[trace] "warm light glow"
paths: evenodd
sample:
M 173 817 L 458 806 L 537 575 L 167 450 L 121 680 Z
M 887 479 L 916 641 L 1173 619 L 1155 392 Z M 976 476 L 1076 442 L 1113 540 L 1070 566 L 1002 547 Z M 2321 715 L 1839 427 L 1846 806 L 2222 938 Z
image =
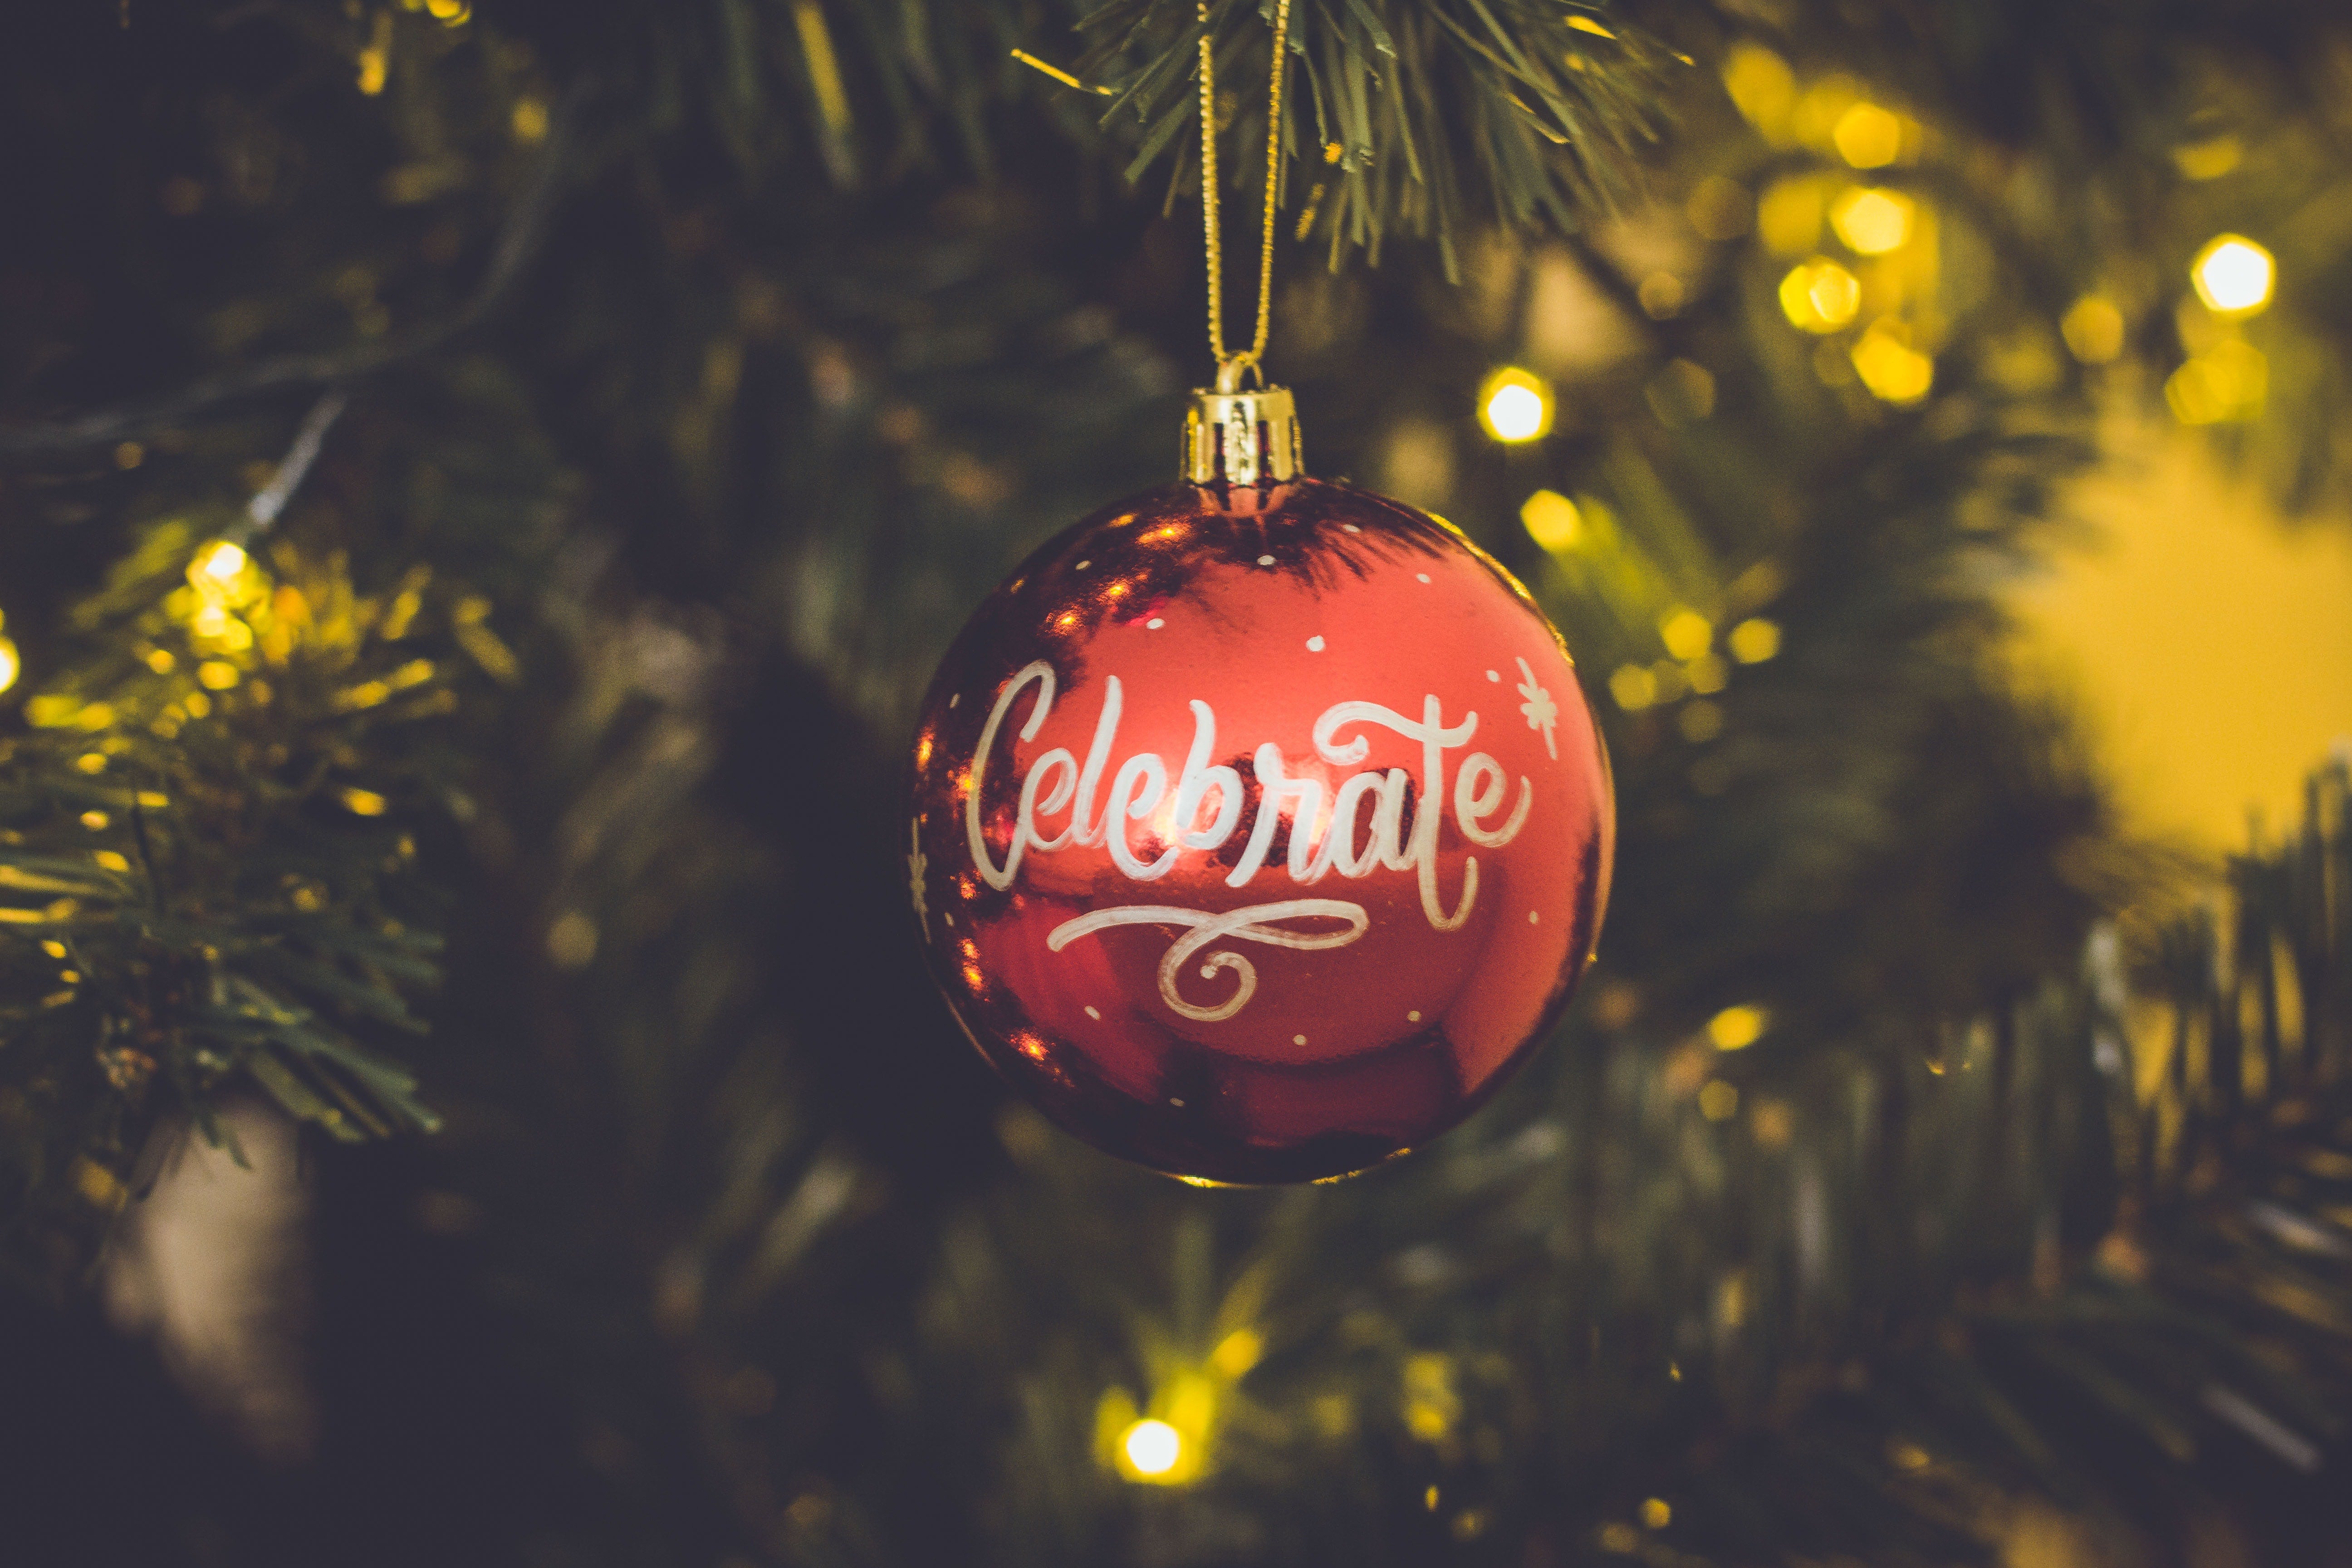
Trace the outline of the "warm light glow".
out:
M 1706 617 L 1688 608 L 1678 608 L 1661 620 L 1660 628 L 1663 642 L 1673 658 L 1685 662 L 1696 659 L 1707 653 L 1712 644 L 1713 626 Z
M 1797 99 L 1794 73 L 1780 57 L 1760 45 L 1742 41 L 1728 52 L 1722 73 L 1725 89 L 1741 113 L 1767 137 L 1778 141 Z
M 1902 153 L 1905 129 L 1901 116 L 1867 101 L 1855 103 L 1838 119 L 1831 137 L 1840 155 L 1851 165 L 1857 168 L 1880 168 L 1895 162 Z
M 380 794 L 353 787 L 342 790 L 341 798 L 346 808 L 355 815 L 364 816 L 378 816 L 384 814 L 388 804 L 384 796 Z
M 1530 537 L 1546 551 L 1559 552 L 1574 547 L 1581 529 L 1581 517 L 1574 501 L 1557 492 L 1545 489 L 1531 495 L 1521 508 L 1520 518 Z
M 212 584 L 224 585 L 233 582 L 247 564 L 247 554 L 241 547 L 228 541 L 218 541 L 200 551 L 191 569 L 191 578 L 208 580 Z
M 1702 1114 L 1710 1121 L 1725 1121 L 1737 1114 L 1739 1101 L 1739 1093 L 1737 1087 L 1719 1079 L 1706 1083 L 1698 1093 L 1698 1104 Z
M 1856 371 L 1866 387 L 1881 400 L 1899 405 L 1917 402 L 1933 387 L 1934 359 L 1911 348 L 1907 325 L 1885 318 L 1874 322 L 1852 350 L 1851 357 Z
M 1548 432 L 1552 421 L 1553 399 L 1550 386 L 1539 377 L 1517 367 L 1504 367 L 1492 374 L 1479 391 L 1480 417 L 1489 435 L 1498 441 L 1514 444 L 1536 439 Z
M 2191 278 L 2198 296 L 2208 308 L 2225 316 L 2248 316 L 2261 311 L 2270 300 L 2274 284 L 2274 265 L 2271 254 L 2259 244 L 2236 235 L 2223 235 L 2208 243 L 2191 265 Z
M 1222 1340 L 1211 1353 L 1210 1363 L 1214 1370 L 1229 1378 L 1240 1378 L 1254 1367 L 1263 1352 L 1263 1337 L 1254 1330 L 1244 1327 L 1232 1331 Z
M 1749 618 L 1737 626 L 1727 639 L 1729 649 L 1735 658 L 1744 664 L 1754 664 L 1768 661 L 1778 654 L 1780 644 L 1780 630 L 1775 622 L 1761 618 Z
M 1150 1477 L 1165 1475 L 1173 1470 L 1181 1456 L 1182 1439 L 1175 1428 L 1164 1421 L 1144 1418 L 1129 1426 L 1121 1440 L 1122 1450 L 1137 1473 Z
M 1711 1019 L 1706 1026 L 1706 1035 L 1718 1050 L 1732 1051 L 1746 1048 L 1761 1037 L 1769 1023 L 1769 1014 L 1764 1008 L 1752 1005 L 1738 1005 L 1722 1010 Z
M 1782 280 L 1778 294 L 1785 314 L 1793 324 L 1811 332 L 1825 333 L 1838 330 L 1853 321 L 1861 303 L 1861 285 L 1853 274 L 1834 260 L 1817 257 L 1793 268 Z
M 1618 705 L 1626 711 L 1637 711 L 1654 705 L 1657 699 L 1657 682 L 1654 674 L 1645 667 L 1631 664 L 1621 667 L 1610 679 L 1610 689 Z
M 1640 1510 L 1643 1524 L 1652 1530 L 1664 1530 L 1671 1524 L 1672 1510 L 1670 1506 L 1664 1500 L 1654 1497 L 1643 1501 Z
M 2081 363 L 2093 364 L 2110 363 L 2122 353 L 2126 326 L 2120 310 L 2103 295 L 2085 295 L 2068 310 L 2061 323 L 2061 331 L 2070 350 Z
M 0 691 L 4 691 L 13 687 L 21 673 L 21 660 L 13 641 L 4 637 L 0 637 Z
M 1905 244 L 1911 233 L 1916 207 L 1911 198 L 1900 193 L 1881 188 L 1857 187 L 1848 192 L 1832 206 L 1831 222 L 1842 240 L 1860 255 L 1879 255 L 1897 249 Z
M 2165 384 L 2166 401 L 2183 424 L 2199 425 L 2252 419 L 2262 412 L 2267 395 L 2267 360 L 2261 351 L 2240 340 L 2228 339 L 2183 363 Z

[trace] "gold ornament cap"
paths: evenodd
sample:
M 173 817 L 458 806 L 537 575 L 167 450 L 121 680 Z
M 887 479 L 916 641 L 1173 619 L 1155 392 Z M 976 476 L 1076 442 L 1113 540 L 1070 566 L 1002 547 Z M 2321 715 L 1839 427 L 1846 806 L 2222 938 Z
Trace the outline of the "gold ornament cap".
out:
M 1183 437 L 1181 477 L 1196 484 L 1225 483 L 1248 484 L 1291 479 L 1303 472 L 1300 433 L 1292 393 L 1287 388 L 1265 386 L 1251 392 L 1239 389 L 1237 377 L 1221 376 L 1219 389 L 1195 389 L 1187 415 Z M 1221 384 L 1230 379 L 1237 384 L 1229 388 Z

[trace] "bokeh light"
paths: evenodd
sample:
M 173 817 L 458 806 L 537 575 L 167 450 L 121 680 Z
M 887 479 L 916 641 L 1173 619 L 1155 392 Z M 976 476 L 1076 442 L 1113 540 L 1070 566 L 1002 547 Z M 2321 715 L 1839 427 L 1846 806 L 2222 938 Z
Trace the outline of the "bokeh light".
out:
M 1915 202 L 1903 193 L 1874 187 L 1854 187 L 1838 199 L 1830 211 L 1831 223 L 1841 239 L 1860 255 L 1880 255 L 1900 248 L 1911 236 L 1916 210 Z
M 5 637 L 0 637 L 0 691 L 5 691 L 14 687 L 21 672 L 21 660 L 13 641 Z
M 1769 1021 L 1766 1009 L 1753 1005 L 1743 1005 L 1726 1008 L 1716 1015 L 1706 1026 L 1710 1042 L 1720 1051 L 1736 1051 L 1752 1045 L 1763 1035 Z
M 1549 552 L 1559 552 L 1573 547 L 1581 532 L 1582 520 L 1576 503 L 1565 495 L 1544 489 L 1532 494 L 1520 509 L 1521 520 L 1533 542 Z
M 247 563 L 247 552 L 236 543 L 226 541 L 216 541 L 199 551 L 190 569 L 190 579 L 201 582 L 206 580 L 215 584 L 226 585 L 235 581 Z
M 2257 313 L 2267 306 L 2273 289 L 2275 269 L 2272 256 L 2263 246 L 2242 237 L 2225 234 L 2210 241 L 2198 255 L 2191 266 L 2191 279 L 2200 300 L 2210 309 L 2222 315 L 2242 317 Z
M 1182 1453 L 1182 1438 L 1174 1427 L 1162 1420 L 1146 1418 L 1134 1422 L 1121 1437 L 1121 1449 L 1129 1464 L 1139 1475 L 1149 1477 L 1167 1476 L 1175 1469 Z
M 1735 626 L 1727 640 L 1730 653 L 1743 664 L 1756 664 L 1770 660 L 1780 650 L 1781 637 L 1780 626 L 1769 619 L 1750 618 Z
M 1854 103 L 1836 121 L 1832 138 L 1840 156 L 1854 168 L 1878 168 L 1895 163 L 1903 151 L 1906 129 L 1900 116 L 1877 105 L 1865 101 Z
M 2107 363 L 2119 356 L 2125 344 L 2126 322 L 2118 306 L 2104 296 L 2091 293 L 2077 300 L 2061 321 L 2061 331 L 2068 348 L 2079 362 L 2088 364 Z
M 1910 346 L 1910 331 L 1904 322 L 1884 318 L 1872 323 L 1850 354 L 1856 372 L 1872 394 L 1885 402 L 1902 405 L 1918 401 L 1933 387 L 1934 359 Z
M 1817 257 L 1793 268 L 1782 280 L 1778 294 L 1784 312 L 1792 323 L 1808 331 L 1824 333 L 1836 331 L 1853 321 L 1861 303 L 1861 286 L 1853 273 L 1831 258 Z
M 1500 443 L 1516 444 L 1538 438 L 1550 429 L 1554 403 L 1551 387 L 1544 379 L 1517 367 L 1506 365 L 1490 374 L 1479 391 L 1480 419 L 1490 436 Z

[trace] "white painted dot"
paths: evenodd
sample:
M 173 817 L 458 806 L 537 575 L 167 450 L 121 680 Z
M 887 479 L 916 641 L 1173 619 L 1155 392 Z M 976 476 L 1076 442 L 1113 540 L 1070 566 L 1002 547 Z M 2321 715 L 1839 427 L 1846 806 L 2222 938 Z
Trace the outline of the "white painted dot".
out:
M 1486 678 L 1491 682 L 1499 682 L 1500 678 L 1498 672 L 1493 669 L 1489 669 L 1486 671 Z
M 1304 1046 L 1307 1042 L 1307 1038 L 1303 1034 L 1294 1035 L 1294 1044 L 1299 1046 Z
M 1090 1018 L 1100 1021 L 1100 1014 L 1093 1005 L 1087 1005 L 1084 1010 Z
M 1353 534 L 1360 534 L 1362 530 L 1357 525 L 1351 523 L 1343 525 L 1344 531 Z
M 1408 1021 L 1418 1023 L 1423 1018 L 1420 1011 L 1414 1010 L 1408 1013 Z
M 954 923 L 951 912 L 942 910 L 942 917 L 945 923 L 951 928 Z
M 1276 563 L 1276 559 L 1270 553 L 1258 557 L 1257 563 L 1262 566 L 1273 566 Z
M 1318 635 L 1307 639 L 1306 646 L 1309 651 L 1318 652 L 1323 651 L 1326 646 L 1325 639 Z
M 1185 1107 L 1186 1101 L 1180 1098 L 1171 1097 L 1169 1101 L 1170 1106 L 1181 1109 Z
M 1091 565 L 1091 560 L 1082 560 L 1076 563 L 1076 569 L 1081 571 L 1089 569 Z
M 1154 617 L 1146 622 L 1147 629 L 1161 629 L 1165 624 L 1164 619 L 1158 617 Z
M 1432 580 L 1428 574 L 1416 574 L 1417 581 L 1425 584 L 1431 583 Z
M 949 705 L 950 710 L 954 709 L 960 701 L 960 693 L 951 694 Z
M 1539 912 L 1531 910 L 1528 914 L 1528 922 L 1533 925 L 1539 922 Z

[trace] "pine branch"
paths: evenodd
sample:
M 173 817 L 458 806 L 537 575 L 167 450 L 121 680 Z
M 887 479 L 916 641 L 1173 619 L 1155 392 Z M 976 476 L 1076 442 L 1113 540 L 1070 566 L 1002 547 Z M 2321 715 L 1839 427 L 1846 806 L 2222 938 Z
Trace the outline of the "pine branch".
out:
M 1314 0 L 1296 12 L 1285 62 L 1297 79 L 1283 132 L 1286 194 L 1312 178 L 1312 225 L 1335 261 L 1355 247 L 1374 255 L 1392 231 L 1438 240 L 1452 269 L 1455 237 L 1488 220 L 1518 229 L 1571 229 L 1631 186 L 1633 164 L 1657 136 L 1675 56 L 1630 26 L 1555 0 Z M 1135 148 L 1126 176 L 1135 182 L 1172 146 L 1180 180 L 1198 133 L 1197 48 L 1203 26 L 1191 0 L 1111 0 L 1079 24 L 1098 39 L 1076 69 L 1111 93 L 1100 123 Z M 1238 189 L 1262 178 L 1267 37 L 1247 18 L 1267 11 L 1246 0 L 1220 0 L 1205 24 L 1216 45 L 1222 131 L 1234 144 L 1223 159 Z
M 546 147 L 535 175 L 502 221 L 486 270 L 469 298 L 449 317 L 378 344 L 335 353 L 282 353 L 206 378 L 175 393 L 131 401 L 56 422 L 0 426 L 0 461 L 44 459 L 137 440 L 226 412 L 272 394 L 344 385 L 429 355 L 486 322 L 505 303 L 539 249 L 571 170 L 581 110 L 593 95 L 593 85 L 583 78 L 566 93 L 551 117 Z

